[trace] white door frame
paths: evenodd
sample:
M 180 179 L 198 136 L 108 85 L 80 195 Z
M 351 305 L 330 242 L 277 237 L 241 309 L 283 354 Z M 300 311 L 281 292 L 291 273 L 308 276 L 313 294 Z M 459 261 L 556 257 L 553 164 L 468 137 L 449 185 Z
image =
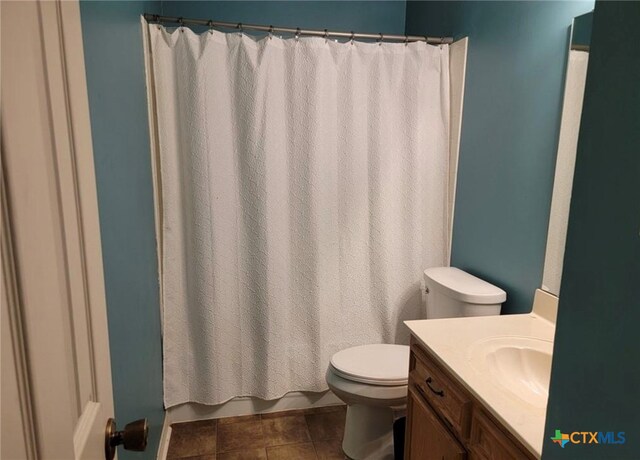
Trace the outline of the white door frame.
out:
M 2 458 L 104 459 L 104 430 L 107 420 L 114 413 L 99 221 L 79 6 L 77 1 L 43 1 L 39 2 L 4 2 L 0 3 L 2 59 L 2 289 L 2 433 L 0 444 Z

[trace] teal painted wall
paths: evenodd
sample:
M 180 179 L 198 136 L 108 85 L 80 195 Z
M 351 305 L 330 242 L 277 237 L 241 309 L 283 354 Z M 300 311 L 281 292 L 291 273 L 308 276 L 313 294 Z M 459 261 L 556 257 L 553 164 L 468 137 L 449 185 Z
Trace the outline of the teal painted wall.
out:
M 81 14 L 101 227 L 116 415 L 119 427 L 137 418 L 148 417 L 150 424 L 150 439 L 146 453 L 119 452 L 121 459 L 155 459 L 163 418 L 161 336 L 152 181 L 142 40 L 139 15 L 145 12 L 169 14 L 178 16 L 213 17 L 223 20 L 311 27 L 394 33 L 403 33 L 405 2 L 158 2 L 81 1 Z
M 163 15 L 215 19 L 223 21 L 278 25 L 305 28 L 313 28 L 367 32 L 377 32 L 403 34 L 405 26 L 405 1 L 231 1 L 162 1 L 161 11 Z
M 468 36 L 470 40 L 468 56 L 461 145 L 452 248 L 452 264 L 503 287 L 509 295 L 502 312 L 519 313 L 530 311 L 534 292 L 541 284 L 561 109 L 570 26 L 574 17 L 593 9 L 593 1 L 576 2 L 407 2 L 406 31 L 413 34 Z
M 120 428 L 138 418 L 147 417 L 150 424 L 149 445 L 145 453 L 119 452 L 120 459 L 155 459 L 164 416 L 162 390 L 162 372 L 160 318 L 155 230 L 142 39 L 139 15 L 147 9 L 158 8 L 159 2 L 84 2 L 80 4 L 97 185 L 108 318 L 116 420 Z
M 640 346 L 637 338 L 640 320 L 640 63 L 640 2 L 597 2 L 594 14 L 590 53 L 572 196 L 554 353 L 543 455 L 544 459 L 640 459 L 640 396 Z M 564 449 L 549 440 L 557 428 L 566 434 L 575 431 L 625 431 L 627 442 L 623 445 L 567 445 Z
M 575 18 L 573 25 L 573 28 L 571 41 L 572 45 L 589 45 L 591 37 L 592 29 L 593 13 L 591 12 L 582 15 Z

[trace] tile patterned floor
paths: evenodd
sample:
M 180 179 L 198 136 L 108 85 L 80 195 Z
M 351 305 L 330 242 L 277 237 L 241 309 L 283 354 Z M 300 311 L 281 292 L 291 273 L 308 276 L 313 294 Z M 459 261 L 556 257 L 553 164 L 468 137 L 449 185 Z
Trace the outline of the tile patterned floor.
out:
M 346 411 L 344 406 L 331 406 L 304 410 L 296 410 L 259 415 L 255 415 L 173 424 L 167 459 L 173 460 L 345 460 L 341 447 Z

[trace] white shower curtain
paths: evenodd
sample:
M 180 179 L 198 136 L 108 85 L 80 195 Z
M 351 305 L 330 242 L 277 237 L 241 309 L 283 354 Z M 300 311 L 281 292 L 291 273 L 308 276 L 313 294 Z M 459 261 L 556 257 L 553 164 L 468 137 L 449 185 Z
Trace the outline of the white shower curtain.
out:
M 160 162 L 161 256 L 165 406 L 189 402 L 217 404 L 239 395 L 275 399 L 291 391 L 325 391 L 325 374 L 331 355 L 356 344 L 405 342 L 408 336 L 401 321 L 421 316 L 421 280 L 423 268 L 445 264 L 448 237 L 446 195 L 449 147 L 449 91 L 448 48 L 418 43 L 339 43 L 321 38 L 264 38 L 258 41 L 246 35 L 209 32 L 197 35 L 187 28 L 170 32 L 156 25 L 149 26 Z

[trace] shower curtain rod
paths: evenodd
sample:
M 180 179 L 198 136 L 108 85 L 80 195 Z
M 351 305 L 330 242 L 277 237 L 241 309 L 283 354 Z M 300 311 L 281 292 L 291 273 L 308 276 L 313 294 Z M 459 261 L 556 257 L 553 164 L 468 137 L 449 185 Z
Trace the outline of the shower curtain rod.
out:
M 452 37 L 433 37 L 409 35 L 403 35 L 363 33 L 332 31 L 316 29 L 307 29 L 269 26 L 263 25 L 237 23 L 199 19 L 167 16 L 145 13 L 144 17 L 148 22 L 161 23 L 175 23 L 181 26 L 186 25 L 192 25 L 227 28 L 241 30 L 254 30 L 272 33 L 286 33 L 298 36 L 302 35 L 328 38 L 329 37 L 337 37 L 351 39 L 369 39 L 381 41 L 401 41 L 406 42 L 425 41 L 429 44 L 448 44 L 453 43 Z

